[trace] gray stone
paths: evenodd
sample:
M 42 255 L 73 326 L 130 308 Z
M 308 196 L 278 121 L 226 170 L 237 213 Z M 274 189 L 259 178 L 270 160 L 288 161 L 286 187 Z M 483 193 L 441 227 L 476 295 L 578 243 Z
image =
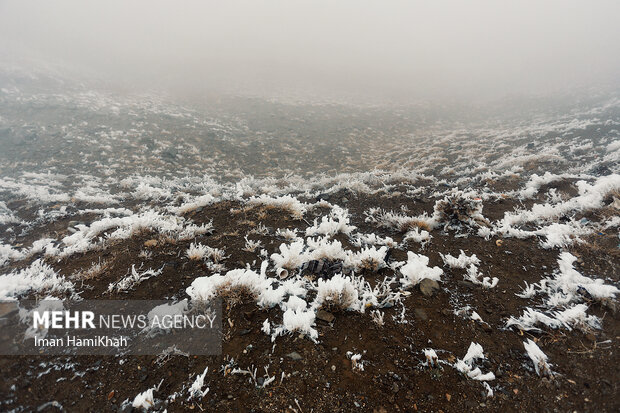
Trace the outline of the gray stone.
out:
M 419 287 L 421 292 L 426 296 L 430 297 L 434 295 L 440 289 L 439 285 L 437 281 L 426 278 L 420 282 Z
M 292 353 L 288 353 L 286 356 L 293 360 L 301 360 L 303 358 L 299 353 L 295 352 L 290 352 Z
M 324 310 L 319 310 L 316 315 L 316 318 L 325 322 L 330 323 L 333 321 L 334 321 L 335 317 L 334 315 Z
M 424 321 L 428 320 L 428 316 L 425 310 L 421 308 L 416 308 L 415 307 L 414 312 L 415 317 L 419 319 Z

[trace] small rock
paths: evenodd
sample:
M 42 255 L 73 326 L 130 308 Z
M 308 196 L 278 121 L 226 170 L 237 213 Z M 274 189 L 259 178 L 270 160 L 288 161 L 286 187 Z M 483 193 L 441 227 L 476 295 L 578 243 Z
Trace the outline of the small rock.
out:
M 399 389 L 399 387 L 397 383 L 394 383 L 392 386 L 392 392 L 394 393 L 398 393 Z
M 240 337 L 241 336 L 244 336 L 252 332 L 252 329 L 244 329 L 239 332 Z
M 425 310 L 421 308 L 416 308 L 415 307 L 414 312 L 415 317 L 419 319 L 424 321 L 428 320 L 428 316 Z
M 437 281 L 426 278 L 420 282 L 419 287 L 421 292 L 426 296 L 430 297 L 434 295 L 440 288 L 438 283 Z
M 472 282 L 464 280 L 458 280 L 457 283 L 459 286 L 471 289 L 475 289 L 477 287 Z
M 292 353 L 288 353 L 286 356 L 293 360 L 301 360 L 302 358 L 302 357 L 299 353 L 295 352 L 290 352 Z
M 319 310 L 316 315 L 316 318 L 325 322 L 330 323 L 335 319 L 335 316 L 332 314 L 324 310 Z
M 113 390 L 111 391 L 110 391 L 107 397 L 108 400 L 110 400 L 114 397 L 115 393 L 115 391 Z

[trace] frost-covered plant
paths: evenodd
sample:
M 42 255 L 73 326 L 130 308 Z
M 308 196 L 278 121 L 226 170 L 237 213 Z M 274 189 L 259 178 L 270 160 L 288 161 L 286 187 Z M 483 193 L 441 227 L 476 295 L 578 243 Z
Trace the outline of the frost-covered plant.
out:
M 496 277 L 490 278 L 492 277 L 484 277 L 480 279 L 481 275 L 477 268 L 475 264 L 471 264 L 467 270 L 466 274 L 464 277 L 464 279 L 478 285 L 480 285 L 485 288 L 494 288 L 498 283 L 499 279 Z
M 207 254 L 209 250 L 209 247 L 201 244 L 202 243 L 192 243 L 186 252 L 186 256 L 191 260 L 200 260 L 204 258 Z
M 542 324 L 554 329 L 563 328 L 570 330 L 575 327 L 584 330 L 592 328 L 600 328 L 600 322 L 599 318 L 593 315 L 588 316 L 586 312 L 588 307 L 584 304 L 577 304 L 560 311 L 552 311 L 548 315 L 540 311 L 534 310 L 531 308 L 526 308 L 521 316 L 517 318 L 511 316 L 506 323 L 506 327 L 514 326 L 522 330 L 529 331 L 540 331 L 537 325 Z
M 450 254 L 445 255 L 441 253 L 439 254 L 441 257 L 445 265 L 447 265 L 453 269 L 464 269 L 471 265 L 479 265 L 480 261 L 475 254 L 468 256 L 461 249 L 458 257 L 458 258 L 453 256 Z
M 400 268 L 400 271 L 403 276 L 400 281 L 404 288 L 407 288 L 419 284 L 422 280 L 426 278 L 437 281 L 441 281 L 441 275 L 443 274 L 443 270 L 436 266 L 432 268 L 428 266 L 429 258 L 423 255 L 420 255 L 410 251 L 408 253 L 408 259 L 406 264 Z
M 430 348 L 422 350 L 426 359 L 426 364 L 429 368 L 438 367 L 439 367 L 438 361 L 438 357 L 435 350 Z
M 368 270 L 374 272 L 378 271 L 381 268 L 385 267 L 385 259 L 387 252 L 387 247 L 385 246 L 378 249 L 374 246 L 366 248 L 356 252 L 347 251 L 347 256 L 344 263 L 346 267 L 351 268 L 357 271 L 364 270 Z
M 359 293 L 353 282 L 351 277 L 345 276 L 341 274 L 337 274 L 328 280 L 318 279 L 317 294 L 314 303 L 314 307 L 323 307 L 332 311 L 353 310 L 360 310 Z
M 120 280 L 115 283 L 110 283 L 107 290 L 109 293 L 114 292 L 122 292 L 127 291 L 133 288 L 137 285 L 150 278 L 159 275 L 163 270 L 163 266 L 158 270 L 154 270 L 150 268 L 142 272 L 138 272 L 135 267 L 133 263 L 129 274 Z
M 204 385 L 204 380 L 206 375 L 208 371 L 208 365 L 202 374 L 198 374 L 195 380 L 192 385 L 188 390 L 189 396 L 187 400 L 196 399 L 200 399 L 204 397 L 209 391 L 209 387 L 206 387 L 204 391 L 202 389 Z
M 466 375 L 470 378 L 481 381 L 490 381 L 495 379 L 494 372 L 489 372 L 484 375 L 479 367 L 474 367 L 477 359 L 483 359 L 485 358 L 482 346 L 480 344 L 472 342 L 466 354 L 462 360 L 458 359 L 454 366 L 457 370 Z
M 141 408 L 145 410 L 148 410 L 154 407 L 154 397 L 153 392 L 158 391 L 160 387 L 163 382 L 163 378 L 158 385 L 151 388 L 143 392 L 138 394 L 134 399 L 131 406 L 137 409 Z
M 194 224 L 190 224 L 184 227 L 178 234 L 177 239 L 183 241 L 192 239 L 200 235 L 209 234 L 213 232 L 213 226 L 211 222 L 199 225 Z
M 284 268 L 291 270 L 301 266 L 306 260 L 306 255 L 303 253 L 305 245 L 303 240 L 293 242 L 289 245 L 283 244 L 280 245 L 280 254 L 276 253 L 271 255 L 271 259 L 277 268 Z
M 100 275 L 108 268 L 109 264 L 107 260 L 101 260 L 101 258 L 98 262 L 92 263 L 90 267 L 86 270 L 80 271 L 70 277 L 74 279 L 86 280 L 90 280 L 96 278 Z
M 346 259 L 347 255 L 346 251 L 342 248 L 342 243 L 337 240 L 329 240 L 326 236 L 321 238 L 308 238 L 306 241 L 308 248 L 307 260 L 320 260 L 322 259 L 334 261 L 343 261 Z
M 53 268 L 46 264 L 41 259 L 37 259 L 29 266 L 20 270 L 15 270 L 7 274 L 0 275 L 0 300 L 14 300 L 19 296 L 31 292 L 62 293 L 73 293 L 74 289 L 74 285 L 56 272 Z
M 537 325 L 542 324 L 552 328 L 565 328 L 570 329 L 574 327 L 584 329 L 600 327 L 599 319 L 595 316 L 587 316 L 587 306 L 584 304 L 570 305 L 588 298 L 600 301 L 613 300 L 620 291 L 616 286 L 605 284 L 602 279 L 593 279 L 581 274 L 574 268 L 573 264 L 577 258 L 568 252 L 562 252 L 558 260 L 559 269 L 553 278 L 546 278 L 535 284 L 527 285 L 523 293 L 516 295 L 526 298 L 532 298 L 535 294 L 546 295 L 545 304 L 549 309 L 561 308 L 561 311 L 552 311 L 547 314 L 528 307 L 519 318 L 512 317 L 507 321 L 507 326 L 515 326 L 523 330 L 538 330 Z
M 269 234 L 269 229 L 261 223 L 259 225 L 249 230 L 248 235 L 254 234 L 256 235 L 260 235 L 264 236 Z
M 425 213 L 417 217 L 413 217 L 393 212 L 388 212 L 379 208 L 372 208 L 365 212 L 366 218 L 366 222 L 373 223 L 382 228 L 386 228 L 399 231 L 405 233 L 416 229 L 429 231 L 435 226 L 435 221 Z
M 489 222 L 482 214 L 483 205 L 481 199 L 473 197 L 470 193 L 466 193 L 455 189 L 451 194 L 436 202 L 434 208 L 433 220 L 437 223 L 444 224 L 444 229 L 477 228 L 481 226 L 488 226 Z
M 352 370 L 364 371 L 364 367 L 365 361 L 362 361 L 362 354 L 358 353 L 354 353 L 350 351 L 349 350 L 346 354 L 349 359 L 351 360 L 351 364 Z
M 425 230 L 421 230 L 417 227 L 413 228 L 413 229 L 406 232 L 403 238 L 404 241 L 413 241 L 422 244 L 424 247 L 426 244 L 432 237 L 429 232 Z
M 252 366 L 247 369 L 234 368 L 231 372 L 231 374 L 242 374 L 250 376 L 250 382 L 254 384 L 258 388 L 264 388 L 275 380 L 275 376 L 269 376 L 268 370 L 269 366 L 264 366 L 265 374 L 261 383 L 259 384 L 257 373 L 258 369 Z
M 313 340 L 318 339 L 318 331 L 312 327 L 315 323 L 316 313 L 312 310 L 305 310 L 297 309 L 299 310 L 287 309 L 283 315 L 283 325 L 277 328 L 272 335 L 272 341 L 279 335 L 286 333 L 299 332 L 305 334 Z
M 373 322 L 379 326 L 383 326 L 384 324 L 384 313 L 381 311 L 377 309 L 370 311 L 371 318 Z
M 338 233 L 349 234 L 357 227 L 350 225 L 350 219 L 347 210 L 339 207 L 335 206 L 330 213 L 329 216 L 325 216 L 321 218 L 321 223 L 317 224 L 317 219 L 314 220 L 314 225 L 307 228 L 305 232 L 306 236 L 316 236 L 314 235 L 332 236 Z
M 263 247 L 262 246 L 262 244 L 260 240 L 249 240 L 246 235 L 244 238 L 246 242 L 245 243 L 243 250 L 249 252 L 255 252 L 257 248 Z
M 286 210 L 290 213 L 293 218 L 301 220 L 308 207 L 308 205 L 289 195 L 286 195 L 278 197 L 273 197 L 263 194 L 257 197 L 253 197 L 248 200 L 248 205 L 259 205 Z
M 523 343 L 528 355 L 532 361 L 534 365 L 536 373 L 540 376 L 550 376 L 552 375 L 549 364 L 547 362 L 548 358 L 537 345 L 535 342 L 529 339 Z
M 380 237 L 374 233 L 366 234 L 359 233 L 352 236 L 351 241 L 352 245 L 357 247 L 370 246 L 376 245 L 383 246 L 384 245 L 390 248 L 395 248 L 399 245 L 390 237 Z
M 283 229 L 279 228 L 275 231 L 276 236 L 284 238 L 287 241 L 293 241 L 299 239 L 299 237 L 297 234 L 297 230 L 295 229 Z

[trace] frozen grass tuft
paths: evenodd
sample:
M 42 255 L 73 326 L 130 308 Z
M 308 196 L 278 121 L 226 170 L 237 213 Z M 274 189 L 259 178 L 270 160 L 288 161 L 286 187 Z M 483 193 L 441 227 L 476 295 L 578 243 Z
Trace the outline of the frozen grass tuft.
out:
M 547 362 L 548 358 L 537 345 L 535 342 L 529 339 L 523 343 L 528 355 L 532 361 L 534 365 L 536 373 L 540 376 L 550 376 L 552 375 L 549 364 Z
M 437 281 L 441 281 L 441 275 L 443 274 L 443 270 L 436 266 L 432 268 L 428 266 L 429 258 L 423 255 L 420 255 L 410 251 L 408 253 L 408 259 L 406 264 L 400 268 L 400 271 L 403 276 L 400 280 L 404 288 L 417 285 L 424 279 L 429 279 Z

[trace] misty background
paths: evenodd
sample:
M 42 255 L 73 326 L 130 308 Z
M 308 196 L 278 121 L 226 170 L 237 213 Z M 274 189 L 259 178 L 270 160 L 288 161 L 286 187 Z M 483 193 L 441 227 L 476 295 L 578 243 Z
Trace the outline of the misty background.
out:
M 62 0 L 54 1 L 1 1 L 0 5 L 0 57 L 6 63 L 23 62 L 56 66 L 66 72 L 103 79 L 113 87 L 164 91 L 183 96 L 216 93 L 240 94 L 299 99 L 331 99 L 383 103 L 486 101 L 512 96 L 561 94 L 572 90 L 617 89 L 620 77 L 619 26 L 620 1 L 432 1 L 167 1 L 163 0 L 105 1 Z

